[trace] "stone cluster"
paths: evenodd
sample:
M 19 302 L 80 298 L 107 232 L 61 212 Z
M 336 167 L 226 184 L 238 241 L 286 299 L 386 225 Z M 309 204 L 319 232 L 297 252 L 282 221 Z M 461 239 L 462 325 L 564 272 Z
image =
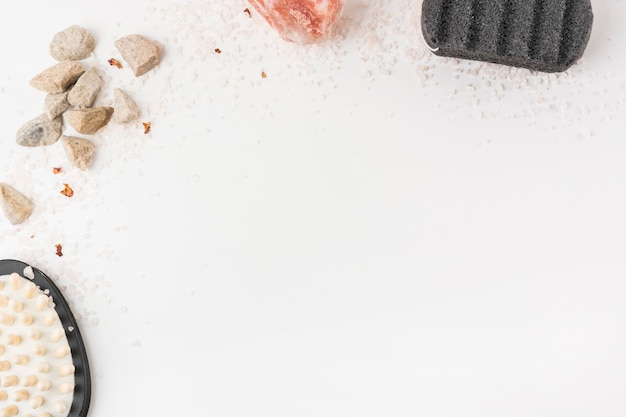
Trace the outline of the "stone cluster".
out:
M 33 88 L 47 93 L 43 101 L 43 113 L 27 122 L 16 132 L 16 144 L 26 147 L 49 146 L 61 141 L 67 160 L 75 167 L 82 170 L 87 170 L 91 164 L 96 152 L 95 144 L 89 138 L 63 135 L 64 127 L 69 125 L 77 134 L 94 135 L 113 119 L 118 123 L 128 123 L 138 119 L 140 115 L 139 107 L 126 92 L 119 88 L 114 89 L 113 106 L 94 106 L 97 96 L 105 85 L 96 67 L 86 68 L 81 61 L 89 57 L 95 49 L 96 41 L 94 37 L 87 29 L 74 25 L 55 34 L 49 46 L 49 54 L 59 62 L 36 75 L 29 82 Z M 154 68 L 160 63 L 161 55 L 160 45 L 137 34 L 132 34 L 116 40 L 114 44 L 137 78 Z M 34 205 L 31 200 L 7 184 L 0 182 L 0 206 L 11 223 L 18 224 L 26 220 L 33 211 Z

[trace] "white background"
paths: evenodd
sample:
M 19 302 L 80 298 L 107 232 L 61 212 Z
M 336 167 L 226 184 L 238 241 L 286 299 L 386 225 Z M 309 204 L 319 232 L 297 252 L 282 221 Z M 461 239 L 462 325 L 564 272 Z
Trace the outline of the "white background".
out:
M 0 15 L 2 66 L 0 73 L 0 178 L 31 197 L 38 206 L 28 222 L 14 227 L 0 216 L 0 257 L 26 260 L 55 279 L 73 305 L 89 352 L 93 374 L 92 417 L 119 415 L 288 416 L 558 417 L 626 415 L 626 197 L 626 3 L 620 0 L 594 1 L 594 30 L 583 60 L 565 74 L 549 75 L 432 57 L 419 38 L 419 1 L 348 0 L 337 36 L 326 44 L 308 47 L 287 44 L 254 12 L 251 20 L 243 12 L 245 1 L 41 1 L 15 2 Z M 152 121 L 152 131 L 145 136 L 140 121 L 128 126 L 110 125 L 92 137 L 99 149 L 92 169 L 82 173 L 68 165 L 60 144 L 38 149 L 19 148 L 13 139 L 21 124 L 40 114 L 44 94 L 30 87 L 27 80 L 54 63 L 46 50 L 53 35 L 73 23 L 91 30 L 99 44 L 85 66 L 97 66 L 107 85 L 97 104 L 110 104 L 112 87 L 126 88 L 142 109 L 142 121 Z M 107 58 L 120 57 L 112 41 L 130 33 L 140 33 L 164 45 L 163 64 L 140 79 L 106 64 Z M 60 195 L 65 182 L 76 191 L 72 200 Z M 64 257 L 55 256 L 56 243 L 63 243 Z

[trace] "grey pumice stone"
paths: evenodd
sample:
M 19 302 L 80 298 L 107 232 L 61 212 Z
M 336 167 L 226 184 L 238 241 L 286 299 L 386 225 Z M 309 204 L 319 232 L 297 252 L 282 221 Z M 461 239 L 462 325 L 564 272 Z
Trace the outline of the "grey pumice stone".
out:
M 424 40 L 436 55 L 490 62 L 544 72 L 561 72 L 567 70 L 582 56 L 590 38 L 593 20 L 593 14 L 590 0 L 423 0 L 421 21 Z

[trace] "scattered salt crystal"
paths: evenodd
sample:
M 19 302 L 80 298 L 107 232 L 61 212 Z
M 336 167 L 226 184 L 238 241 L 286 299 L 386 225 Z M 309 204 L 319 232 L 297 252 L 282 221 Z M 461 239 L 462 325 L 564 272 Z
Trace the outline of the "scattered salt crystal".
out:
M 24 268 L 23 272 L 23 276 L 32 280 L 35 277 L 33 268 L 30 266 L 28 266 Z

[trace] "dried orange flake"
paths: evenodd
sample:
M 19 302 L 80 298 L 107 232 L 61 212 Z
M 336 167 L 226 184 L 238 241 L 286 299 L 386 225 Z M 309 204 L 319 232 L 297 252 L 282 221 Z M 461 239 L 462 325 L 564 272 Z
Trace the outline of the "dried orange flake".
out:
M 263 71 L 261 72 L 261 76 L 264 80 L 265 79 L 267 78 L 267 74 Z
M 53 171 L 52 169 L 54 175 L 60 174 L 62 172 L 62 168 L 60 167 L 53 167 Z
M 67 197 L 71 197 L 74 195 L 74 191 L 73 190 L 68 184 L 64 184 L 64 188 L 60 193 L 66 196 Z
M 222 52 L 220 48 L 215 48 L 215 53 L 220 54 L 222 53 L 220 52 Z
M 56 255 L 60 257 L 64 256 L 63 255 L 62 250 L 63 248 L 61 244 L 60 243 L 55 245 L 56 249 Z
M 109 65 L 114 66 L 115 66 L 119 69 L 123 68 L 122 67 L 122 64 L 117 60 L 114 58 L 110 58 L 108 61 Z
M 144 134 L 148 134 L 150 132 L 151 128 L 151 122 L 143 122 L 144 132 Z

